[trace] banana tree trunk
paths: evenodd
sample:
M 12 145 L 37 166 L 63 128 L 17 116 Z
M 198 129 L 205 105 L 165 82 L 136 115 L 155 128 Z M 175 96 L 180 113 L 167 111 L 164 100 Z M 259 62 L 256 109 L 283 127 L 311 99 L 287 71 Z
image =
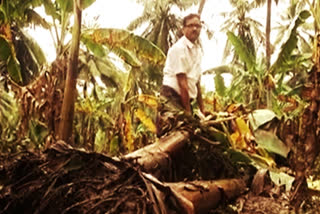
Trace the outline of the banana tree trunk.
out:
M 68 66 L 67 73 L 66 84 L 64 94 L 64 96 L 61 113 L 61 119 L 59 127 L 58 134 L 59 139 L 63 140 L 66 142 L 71 142 L 72 130 L 73 124 L 74 110 L 74 106 L 77 92 L 76 91 L 76 85 L 78 70 L 78 62 L 79 48 L 81 25 L 81 18 L 82 12 L 80 8 L 80 0 L 74 0 L 74 24 L 72 34 L 72 41 L 70 53 Z
M 245 180 L 239 179 L 227 179 L 212 181 L 206 181 L 200 180 L 196 181 L 171 183 L 161 182 L 151 174 L 142 172 L 147 188 L 147 189 L 153 204 L 154 213 L 160 214 L 172 213 L 170 209 L 175 209 L 175 213 L 192 214 L 205 214 L 227 200 L 232 200 L 245 192 L 246 188 Z
M 124 159 L 135 159 L 140 166 L 142 166 L 143 170 L 153 175 L 158 178 L 172 168 L 171 166 L 172 160 L 171 162 L 171 157 L 175 155 L 179 151 L 186 145 L 186 141 L 190 135 L 187 131 L 177 131 L 165 137 L 160 138 L 158 142 L 149 145 L 126 155 Z
M 189 182 L 169 183 L 164 183 L 171 188 L 180 204 L 183 208 L 187 214 L 203 214 L 207 213 L 212 209 L 216 207 L 220 203 L 225 200 L 229 200 L 233 199 L 243 193 L 246 189 L 246 185 L 244 181 L 240 179 L 223 179 L 225 180 L 209 181 L 201 181 L 203 180 Z

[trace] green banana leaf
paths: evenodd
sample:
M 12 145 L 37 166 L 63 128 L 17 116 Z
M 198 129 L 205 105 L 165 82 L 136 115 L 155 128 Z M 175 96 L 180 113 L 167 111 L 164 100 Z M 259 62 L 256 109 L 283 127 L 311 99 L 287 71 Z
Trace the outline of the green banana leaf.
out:
M 20 35 L 22 38 L 25 44 L 28 49 L 28 50 L 34 61 L 38 66 L 39 67 L 47 63 L 45 55 L 43 51 L 37 42 L 29 35 L 24 31 L 20 30 Z
M 0 35 L 0 60 L 3 61 L 7 61 L 10 55 L 11 57 L 12 53 L 11 48 L 9 42 L 3 37 L 5 36 Z
M 125 61 L 127 63 L 134 67 L 140 67 L 142 60 L 155 65 L 164 65 L 165 59 L 165 54 L 155 45 L 149 41 L 128 31 L 119 29 L 107 29 L 103 28 L 99 29 L 87 31 L 82 34 L 82 41 L 89 43 L 88 49 L 94 43 L 104 45 L 111 51 L 112 51 Z
M 291 58 L 292 51 L 296 48 L 298 39 L 297 36 L 297 32 L 296 32 L 298 27 L 305 22 L 306 19 L 311 15 L 309 11 L 305 10 L 303 10 L 296 19 L 293 27 L 290 34 L 289 33 L 289 37 L 283 45 L 282 44 L 281 50 L 276 61 L 275 62 L 271 67 L 271 72 L 275 72 L 275 71 L 284 67 L 287 65 Z
M 290 150 L 290 148 L 285 145 L 273 132 L 269 132 L 264 130 L 262 130 L 259 129 L 254 132 L 254 135 L 256 139 L 257 144 L 268 151 L 282 156 L 286 158 Z
M 230 32 L 228 32 L 227 35 L 228 38 L 234 47 L 236 52 L 242 61 L 245 62 L 246 66 L 247 66 L 249 71 L 253 71 L 254 70 L 256 65 L 256 61 L 255 57 L 248 49 L 241 39 L 237 37 L 234 33 Z
M 276 114 L 272 111 L 268 109 L 258 109 L 249 114 L 248 118 L 253 131 L 257 130 L 259 127 L 260 126 L 268 122 L 269 122 L 276 117 Z

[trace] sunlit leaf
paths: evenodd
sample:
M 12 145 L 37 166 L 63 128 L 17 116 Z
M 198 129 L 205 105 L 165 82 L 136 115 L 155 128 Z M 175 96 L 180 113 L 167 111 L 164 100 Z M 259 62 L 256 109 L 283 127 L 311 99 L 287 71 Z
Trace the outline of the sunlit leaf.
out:
M 225 96 L 226 88 L 225 84 L 224 79 L 221 74 L 216 74 L 214 78 L 215 88 L 215 90 L 219 96 L 223 96 L 221 97 Z
M 156 133 L 156 127 L 151 118 L 146 115 L 141 109 L 137 109 L 135 112 L 135 115 L 151 132 Z
M 286 158 L 290 150 L 290 148 L 285 145 L 273 132 L 269 132 L 264 130 L 259 130 L 259 129 L 254 132 L 254 135 L 256 139 L 257 144 L 268 151 L 271 152 L 278 154 Z
M 8 72 L 10 76 L 14 81 L 18 83 L 22 83 L 23 82 L 23 78 L 22 78 L 20 65 L 18 61 L 15 57 L 11 56 L 10 55 L 9 60 L 7 65 L 8 71 Z
M 141 102 L 142 102 L 146 104 L 152 108 L 157 109 L 158 106 L 158 102 L 156 97 L 148 95 L 142 94 L 141 93 L 138 97 L 138 101 Z
M 127 148 L 129 152 L 134 151 L 135 148 L 133 134 L 132 126 L 132 122 L 131 115 L 128 113 L 126 113 L 125 116 L 125 124 L 124 133 L 126 141 L 125 143 L 126 143 L 125 145 Z
M 285 186 L 286 191 L 290 191 L 293 183 L 295 179 L 295 178 L 283 172 L 281 172 L 269 171 L 270 177 L 273 182 L 274 183 L 278 186 L 286 185 Z
M 94 3 L 96 0 L 81 0 L 80 3 L 80 7 L 81 9 L 85 9 Z
M 300 25 L 304 23 L 307 18 L 311 15 L 309 11 L 303 10 L 305 11 L 300 12 L 299 16 L 296 18 L 295 23 L 289 35 L 289 37 L 283 45 L 282 44 L 281 50 L 279 54 L 277 59 L 273 65 L 272 64 L 271 70 L 274 71 L 277 69 L 280 69 L 286 65 L 290 60 L 291 55 L 292 51 L 296 48 L 298 39 L 297 36 L 297 29 Z
M 244 138 L 239 131 L 237 131 L 230 135 L 232 146 L 234 149 L 238 149 L 243 150 L 248 148 L 248 146 L 244 139 Z
M 45 55 L 43 51 L 37 42 L 30 36 L 27 33 L 23 31 L 22 30 L 20 35 L 21 35 L 23 39 L 23 41 L 28 49 L 29 52 L 31 56 L 35 62 L 38 66 L 39 67 L 46 63 L 46 59 Z
M 106 138 L 105 132 L 100 128 L 99 129 L 96 134 L 94 139 L 94 143 L 95 147 L 94 147 L 96 152 L 103 152 L 105 150 Z
M 252 160 L 254 164 L 252 165 L 257 165 L 259 167 L 267 168 L 271 167 L 275 167 L 276 165 L 276 164 L 273 159 L 272 159 L 268 157 L 263 157 L 257 154 L 249 154 L 249 155 Z
M 254 57 L 250 51 L 249 52 L 247 45 L 246 47 L 242 40 L 233 33 L 232 32 L 228 32 L 227 34 L 228 38 L 233 45 L 235 49 L 236 52 L 242 61 L 245 62 L 246 66 L 248 67 L 249 71 L 252 71 L 254 69 L 256 61 L 255 56 Z
M 129 57 L 133 59 L 136 58 L 140 60 L 144 60 L 150 63 L 158 65 L 163 65 L 165 60 L 165 56 L 163 52 L 156 46 L 152 43 L 147 40 L 128 31 L 119 29 L 107 29 L 101 28 L 103 29 L 97 29 L 92 31 L 88 31 L 83 33 L 83 37 L 92 41 L 98 44 L 106 45 L 110 51 L 116 50 L 115 51 L 118 55 L 125 60 Z
M 270 121 L 276 117 L 275 113 L 272 111 L 268 109 L 256 109 L 258 110 L 254 110 L 253 112 L 249 114 L 248 118 L 252 127 L 253 131 L 257 129 L 260 126 Z
M 119 56 L 122 60 L 128 64 L 133 67 L 140 67 L 142 64 L 139 59 L 138 59 L 134 53 L 126 49 L 126 47 L 114 47 L 110 50 L 112 51 Z
M 92 58 L 86 63 L 89 69 L 96 81 L 100 81 L 98 79 L 100 78 L 103 83 L 108 87 L 123 88 L 124 85 L 127 78 L 127 76 L 124 72 L 120 70 L 110 61 L 109 61 L 107 57 L 106 59 Z
M 43 18 L 36 12 L 33 10 L 29 9 L 25 11 L 25 15 L 26 15 L 28 19 L 28 23 L 29 22 L 35 25 L 42 26 L 44 28 L 49 30 L 50 28 L 50 24 L 48 24 L 44 18 Z
M 69 1 L 63 0 L 56 0 L 56 1 L 59 5 L 62 11 L 65 12 L 69 12 L 69 13 L 73 11 L 73 0 L 67 0 Z
M 59 16 L 57 12 L 56 8 L 54 4 L 51 0 L 44 0 L 43 3 L 45 10 L 46 14 L 51 16 L 55 18 L 56 19 L 60 18 L 59 17 Z
M 236 123 L 241 134 L 246 136 L 251 135 L 251 131 L 249 127 L 245 121 L 243 120 L 245 119 L 240 118 L 236 118 Z
M 118 154 L 119 150 L 119 137 L 116 135 L 115 135 L 110 142 L 109 149 L 109 151 L 111 155 L 115 155 Z
M 229 73 L 233 73 L 233 68 L 229 66 L 223 65 L 221 66 L 220 66 L 213 68 L 207 70 L 203 72 L 204 76 L 206 74 L 216 74 Z
M 91 52 L 92 50 L 92 53 L 96 56 L 101 57 L 105 57 L 106 55 L 106 51 L 102 45 L 96 43 L 91 40 L 86 38 L 82 38 L 82 41 Z

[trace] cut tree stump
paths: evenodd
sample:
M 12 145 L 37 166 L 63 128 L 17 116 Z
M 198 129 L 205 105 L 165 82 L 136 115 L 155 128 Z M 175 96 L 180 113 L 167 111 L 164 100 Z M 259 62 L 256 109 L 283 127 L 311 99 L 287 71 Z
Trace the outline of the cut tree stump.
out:
M 144 147 L 140 149 L 128 154 L 124 156 L 124 159 L 129 160 L 136 160 L 139 165 L 143 168 L 143 171 L 147 172 L 158 178 L 163 175 L 168 173 L 171 168 L 172 162 L 172 156 L 182 149 L 186 145 L 186 141 L 191 135 L 186 131 L 176 131 L 171 134 L 165 137 L 159 139 L 159 141 Z

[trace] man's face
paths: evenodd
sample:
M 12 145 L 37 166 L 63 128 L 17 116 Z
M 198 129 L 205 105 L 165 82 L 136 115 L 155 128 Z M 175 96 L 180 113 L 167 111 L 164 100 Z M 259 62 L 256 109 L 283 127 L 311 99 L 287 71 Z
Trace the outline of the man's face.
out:
M 186 20 L 186 24 L 183 28 L 183 32 L 186 37 L 192 42 L 194 43 L 198 38 L 200 34 L 201 28 L 202 27 L 200 19 L 197 17 L 193 17 L 193 18 Z

